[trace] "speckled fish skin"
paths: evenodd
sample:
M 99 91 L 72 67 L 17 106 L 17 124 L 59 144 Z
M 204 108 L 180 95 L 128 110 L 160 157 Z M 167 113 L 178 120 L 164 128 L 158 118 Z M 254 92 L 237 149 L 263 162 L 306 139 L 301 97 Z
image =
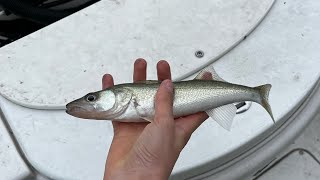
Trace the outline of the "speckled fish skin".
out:
M 161 82 L 154 81 L 150 81 L 145 83 L 125 84 L 116 85 L 105 90 L 89 94 L 79 99 L 72 102 L 67 105 L 67 113 L 77 117 L 87 119 L 110 120 L 126 122 L 139 122 L 152 121 L 155 112 L 154 107 L 154 102 L 155 96 Z M 209 80 L 193 80 L 189 81 L 174 82 L 174 94 L 173 113 L 175 117 L 180 117 L 212 109 L 220 106 L 243 101 L 252 101 L 261 104 L 269 113 L 272 118 L 272 114 L 267 99 L 269 91 L 271 87 L 269 84 L 253 88 L 240 85 L 217 81 Z M 88 98 L 92 98 L 91 99 L 95 101 L 89 101 Z

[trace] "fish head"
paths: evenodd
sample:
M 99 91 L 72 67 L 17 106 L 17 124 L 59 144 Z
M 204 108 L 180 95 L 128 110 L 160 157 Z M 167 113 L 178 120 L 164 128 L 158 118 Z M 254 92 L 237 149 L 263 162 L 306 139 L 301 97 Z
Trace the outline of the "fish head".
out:
M 90 93 L 79 99 L 75 100 L 71 102 L 66 105 L 66 113 L 73 116 L 80 118 L 89 119 L 104 119 L 106 114 L 106 112 L 110 111 L 114 106 L 116 103 L 116 97 L 113 91 L 109 90 L 103 90 L 105 91 L 93 92 L 95 93 Z

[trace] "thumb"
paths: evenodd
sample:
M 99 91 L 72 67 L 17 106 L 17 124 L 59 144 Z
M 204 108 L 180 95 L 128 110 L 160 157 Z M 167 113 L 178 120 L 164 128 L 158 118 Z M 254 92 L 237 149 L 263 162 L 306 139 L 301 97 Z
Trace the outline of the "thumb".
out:
M 166 123 L 164 124 L 171 123 L 174 121 L 173 116 L 173 84 L 171 80 L 164 80 L 161 84 L 157 92 L 155 100 L 155 117 L 154 121 L 157 123 L 161 124 Z

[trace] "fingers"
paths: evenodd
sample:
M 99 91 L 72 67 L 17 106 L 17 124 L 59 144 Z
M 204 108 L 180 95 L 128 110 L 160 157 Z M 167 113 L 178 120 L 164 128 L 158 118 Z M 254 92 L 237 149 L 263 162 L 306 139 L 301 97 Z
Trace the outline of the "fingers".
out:
M 134 71 L 133 78 L 133 82 L 142 81 L 146 80 L 147 73 L 146 72 L 147 66 L 147 62 L 143 59 L 139 58 L 141 59 L 137 59 L 134 64 Z
M 145 60 L 143 59 L 138 59 L 135 61 L 134 68 L 133 82 L 140 81 L 146 80 L 146 72 L 147 64 Z M 112 76 L 109 74 L 105 74 L 102 79 L 102 88 L 105 89 L 110 87 L 114 85 L 114 81 Z
M 140 134 L 142 130 L 138 128 L 134 128 L 131 124 L 113 121 L 112 124 L 113 124 L 114 132 L 116 137 L 126 136 L 126 135 L 130 134 L 130 136 L 134 136 L 135 134 L 139 135 Z M 140 58 L 135 61 L 134 66 L 133 80 L 134 82 L 147 80 L 146 79 L 146 74 L 147 62 L 143 59 Z M 143 123 L 142 124 L 138 124 L 143 128 L 147 125 Z M 134 139 L 133 137 L 132 139 Z
M 185 145 L 186 145 L 190 138 L 193 132 L 207 119 L 208 119 L 208 115 L 204 112 L 200 112 L 200 113 L 195 114 L 180 118 L 176 119 L 175 121 L 176 129 L 176 133 L 178 140 L 178 150 L 181 151 Z M 208 80 L 212 80 L 213 78 L 211 73 L 209 72 L 205 72 L 202 77 L 201 79 Z
M 165 80 L 166 79 L 171 79 L 171 75 L 170 66 L 165 60 L 162 60 L 158 62 L 157 65 L 157 70 L 158 80 L 161 81 Z
M 195 114 L 180 118 L 175 120 L 176 131 L 177 141 L 177 147 L 179 151 L 181 151 L 187 143 L 189 140 L 194 131 L 207 119 L 208 119 L 208 115 L 206 113 L 203 112 Z
M 191 136 L 192 133 L 207 119 L 208 119 L 208 115 L 204 112 L 200 112 L 200 113 L 195 114 L 180 118 L 176 120 L 176 125 L 183 130 L 186 136 Z M 212 80 L 212 74 L 209 72 L 205 72 L 202 77 L 202 79 L 208 80 Z
M 173 115 L 173 83 L 170 81 L 172 80 L 164 80 L 161 84 L 156 95 L 155 102 L 155 118 L 154 120 L 155 122 L 160 124 L 165 123 L 170 123 L 174 122 Z
M 102 79 L 102 89 L 105 89 L 113 86 L 114 85 L 114 81 L 112 75 L 108 74 L 105 74 Z M 117 132 L 119 128 L 119 124 L 121 123 L 117 122 L 114 122 L 113 120 L 112 124 L 113 124 L 114 133 L 116 136 L 116 132 Z
M 213 78 L 211 73 L 209 72 L 205 72 L 202 77 L 201 79 L 208 80 L 212 80 Z
M 183 130 L 186 136 L 191 136 L 192 133 L 207 119 L 208 119 L 208 115 L 204 112 L 200 112 L 200 113 L 195 114 L 180 118 L 179 117 L 176 121 L 176 125 Z M 202 77 L 202 79 L 208 80 L 212 80 L 212 74 L 209 72 L 205 72 Z
M 114 81 L 112 76 L 109 74 L 105 74 L 102 79 L 102 89 L 105 89 L 113 86 L 114 85 Z
M 195 114 L 180 118 L 175 120 L 177 127 L 182 128 L 186 136 L 191 135 L 207 118 L 208 120 L 208 116 L 205 112 L 202 112 Z

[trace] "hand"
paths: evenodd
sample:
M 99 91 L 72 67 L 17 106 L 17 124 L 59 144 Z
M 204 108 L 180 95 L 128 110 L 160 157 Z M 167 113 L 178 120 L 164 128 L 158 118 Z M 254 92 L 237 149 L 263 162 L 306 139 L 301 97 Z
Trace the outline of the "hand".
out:
M 155 103 L 155 117 L 153 123 L 133 123 L 113 122 L 114 134 L 113 140 L 109 152 L 106 163 L 104 179 L 168 179 L 180 153 L 187 143 L 193 132 L 209 117 L 203 112 L 192 115 L 175 119 L 173 117 L 172 107 L 173 101 L 173 85 L 171 81 L 170 65 L 165 61 L 160 61 L 157 65 L 157 70 L 158 80 L 163 81 L 160 86 L 157 93 Z M 146 72 L 147 64 L 144 59 L 137 59 L 134 66 L 133 82 L 146 80 Z M 113 79 L 111 75 L 105 74 L 102 81 L 103 89 L 113 86 Z M 211 75 L 207 74 L 206 79 L 212 79 Z

